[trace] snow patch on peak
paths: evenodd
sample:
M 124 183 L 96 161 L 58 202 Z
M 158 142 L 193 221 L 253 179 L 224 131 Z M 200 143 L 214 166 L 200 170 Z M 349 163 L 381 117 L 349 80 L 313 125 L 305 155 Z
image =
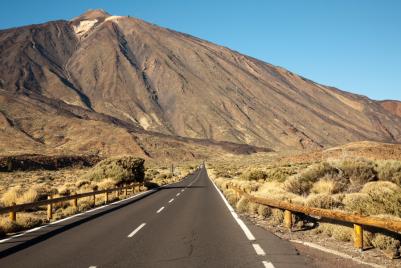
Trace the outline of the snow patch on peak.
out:
M 77 36 L 81 38 L 81 37 L 93 28 L 93 26 L 99 21 L 96 19 L 92 20 L 86 20 L 80 21 L 80 22 L 78 26 L 73 26 L 74 31 Z
M 117 21 L 119 19 L 124 18 L 124 16 L 110 16 L 106 18 L 105 21 Z

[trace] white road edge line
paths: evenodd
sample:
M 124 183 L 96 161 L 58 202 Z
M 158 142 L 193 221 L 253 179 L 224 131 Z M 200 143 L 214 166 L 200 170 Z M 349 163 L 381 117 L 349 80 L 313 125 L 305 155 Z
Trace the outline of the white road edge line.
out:
M 90 213 L 97 210 L 102 209 L 121 202 L 122 201 L 127 201 L 150 192 L 154 191 L 156 190 L 150 190 L 143 192 L 125 199 L 118 201 L 105 205 L 98 207 L 70 216 L 47 224 L 42 226 L 36 227 L 34 228 L 12 236 L 11 237 L 0 240 L 0 244 L 11 240 L 14 238 L 17 238 L 29 233 L 39 230 L 43 228 L 69 220 L 82 215 Z
M 156 213 L 160 213 L 165 207 L 164 206 L 162 207 L 158 210 L 157 211 Z
M 174 198 L 173 198 L 169 200 L 168 203 L 170 203 L 174 201 Z
M 305 242 L 298 240 L 290 240 L 290 242 L 301 244 L 324 252 L 329 253 L 334 255 L 339 256 L 345 259 L 350 259 L 360 264 L 362 264 L 377 268 L 384 268 L 387 266 L 384 266 L 372 263 L 365 262 L 354 257 L 350 255 L 331 249 L 326 248 L 317 244 L 309 242 Z
M 257 254 L 257 255 L 261 256 L 265 256 L 266 254 L 264 250 L 263 250 L 259 244 L 252 244 L 252 245 L 254 249 Z
M 134 235 L 146 225 L 146 223 L 143 223 L 139 226 L 126 237 L 130 238 L 134 236 Z
M 267 261 L 264 261 L 262 262 L 265 268 L 275 268 L 273 264 L 272 263 Z
M 256 239 L 249 229 L 245 224 L 239 217 L 232 207 L 228 202 L 224 196 L 220 191 L 213 181 L 209 178 L 216 190 L 219 194 L 223 200 L 227 207 L 231 213 L 231 214 L 243 231 L 248 239 L 248 240 L 253 241 Z

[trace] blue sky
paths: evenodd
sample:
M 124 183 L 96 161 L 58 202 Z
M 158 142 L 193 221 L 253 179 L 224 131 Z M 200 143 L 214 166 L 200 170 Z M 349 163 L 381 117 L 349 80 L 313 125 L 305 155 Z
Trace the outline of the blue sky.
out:
M 153 0 L 71 0 L 67 1 L 43 0 L 27 1 L 17 0 L 1 0 L 0 5 L 0 29 L 59 19 L 70 19 L 90 9 L 101 8 L 115 15 L 130 15 L 169 28 L 193 35 L 282 67 L 320 83 L 337 87 L 344 90 L 366 95 L 374 99 L 401 99 L 401 0 L 339 0 L 335 1 L 323 0 L 248 0 L 215 1 L 207 0 L 198 1 L 180 0 L 159 1 Z

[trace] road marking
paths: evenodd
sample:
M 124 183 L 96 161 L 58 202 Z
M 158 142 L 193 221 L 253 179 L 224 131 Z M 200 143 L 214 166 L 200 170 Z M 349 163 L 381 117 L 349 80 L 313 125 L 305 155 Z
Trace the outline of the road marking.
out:
M 156 213 L 160 213 L 165 207 L 164 206 L 162 207 L 158 210 L 157 211 Z
M 136 233 L 146 225 L 146 223 L 142 223 L 141 225 L 137 227 L 134 231 L 129 234 L 128 237 L 129 238 L 133 237 Z
M 387 267 L 381 265 L 365 262 L 359 259 L 357 259 L 351 255 L 346 254 L 332 249 L 326 248 L 317 244 L 309 242 L 305 242 L 297 240 L 290 240 L 290 242 L 301 244 L 321 251 L 335 255 L 341 257 L 345 259 L 349 259 L 360 264 L 362 264 L 377 268 L 382 268 Z
M 174 198 L 171 199 L 171 201 L 170 199 L 168 203 L 170 203 L 174 201 Z
M 272 263 L 267 261 L 264 261 L 262 262 L 265 268 L 275 268 L 273 264 Z
M 97 266 L 89 266 L 89 268 L 97 268 Z
M 213 181 L 209 178 L 211 181 L 216 190 L 219 194 L 223 200 L 227 207 L 231 213 L 231 214 L 243 231 L 248 239 L 248 240 L 253 241 L 255 240 L 255 238 L 249 229 L 245 224 L 239 217 L 232 207 L 228 202 L 224 196 L 221 192 L 217 187 Z
M 266 254 L 259 244 L 252 244 L 252 245 L 254 249 L 257 254 L 258 255 L 263 256 L 267 255 Z
M 181 192 L 184 192 L 186 190 L 182 189 Z
M 0 240 L 0 244 L 11 240 L 15 238 L 20 237 L 26 234 L 51 226 L 77 217 L 93 212 L 119 203 L 123 201 L 128 201 L 132 199 L 143 195 L 152 192 L 156 191 L 152 189 L 144 192 L 142 192 L 128 198 L 98 207 L 67 217 L 47 224 L 42 226 L 36 227 L 34 228 L 12 236 L 11 237 Z
M 177 193 L 176 196 L 178 197 L 180 194 L 181 193 Z

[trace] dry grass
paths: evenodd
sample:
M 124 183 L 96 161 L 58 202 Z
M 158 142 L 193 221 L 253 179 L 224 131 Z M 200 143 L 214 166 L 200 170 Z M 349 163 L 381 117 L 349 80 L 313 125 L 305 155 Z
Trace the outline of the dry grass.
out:
M 23 191 L 21 187 L 13 187 L 3 194 L 1 198 L 1 204 L 4 206 L 10 206 L 14 204 L 20 204 L 29 203 L 37 201 L 39 197 L 39 193 L 38 192 L 35 188 L 31 188 L 26 191 Z

